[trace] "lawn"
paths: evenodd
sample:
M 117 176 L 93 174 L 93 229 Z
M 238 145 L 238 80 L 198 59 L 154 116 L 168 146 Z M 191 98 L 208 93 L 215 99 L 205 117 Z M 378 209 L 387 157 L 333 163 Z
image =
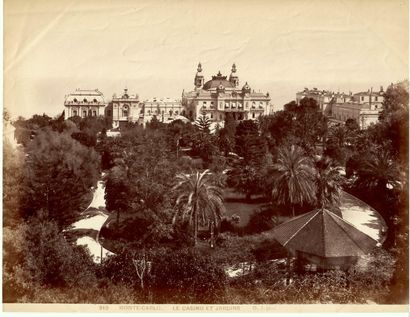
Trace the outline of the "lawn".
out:
M 258 211 L 260 207 L 266 204 L 261 198 L 262 197 L 257 197 L 253 198 L 250 202 L 246 201 L 244 194 L 239 193 L 235 191 L 231 188 L 226 188 L 224 191 L 224 198 L 225 202 L 224 203 L 226 210 L 226 216 L 229 221 L 233 215 L 237 215 L 240 217 L 239 222 L 237 225 L 239 227 L 245 227 L 249 221 L 250 217 L 254 212 Z

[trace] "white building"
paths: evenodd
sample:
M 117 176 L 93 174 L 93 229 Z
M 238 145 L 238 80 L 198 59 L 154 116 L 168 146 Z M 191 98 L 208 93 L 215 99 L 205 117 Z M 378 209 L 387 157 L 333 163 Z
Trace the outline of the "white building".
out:
M 234 119 L 239 120 L 251 119 L 255 120 L 262 115 L 268 115 L 271 109 L 269 93 L 256 92 L 249 86 L 247 82 L 240 88 L 239 81 L 235 64 L 233 64 L 230 75 L 228 79 L 219 72 L 205 83 L 201 65 L 199 63 L 194 81 L 195 87 L 193 91 L 182 93 L 182 99 L 183 115 L 187 116 L 190 120 L 195 120 L 204 113 L 213 122 L 223 122 L 227 113 L 230 113 Z
M 128 89 L 126 87 L 123 93 L 119 96 L 114 94 L 112 100 L 107 107 L 105 111 L 105 115 L 111 119 L 113 128 L 117 128 L 127 123 L 143 123 L 143 107 L 142 103 L 140 103 L 138 94 L 133 95 L 128 93 Z
M 142 104 L 143 110 L 144 124 L 151 121 L 154 116 L 161 122 L 168 123 L 174 120 L 183 113 L 182 105 L 180 99 L 164 98 L 158 98 L 154 97 L 154 98 L 144 100 Z
M 65 119 L 72 117 L 77 116 L 84 118 L 88 116 L 97 116 L 104 115 L 104 109 L 106 105 L 103 94 L 97 89 L 93 90 L 85 90 L 77 89 L 72 93 L 65 97 L 64 105 L 64 109 Z

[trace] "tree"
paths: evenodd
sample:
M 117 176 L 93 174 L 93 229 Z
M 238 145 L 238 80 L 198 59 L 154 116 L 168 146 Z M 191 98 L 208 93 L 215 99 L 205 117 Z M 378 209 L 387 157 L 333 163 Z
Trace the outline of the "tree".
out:
M 226 113 L 225 117 L 224 126 L 223 128 L 218 131 L 218 144 L 221 151 L 227 156 L 229 152 L 235 151 L 234 150 L 235 146 L 235 136 L 236 128 L 238 124 L 236 120 L 234 119 L 230 113 Z
M 306 156 L 300 147 L 292 145 L 290 148 L 281 148 L 278 153 L 278 157 L 277 161 L 273 166 L 276 175 L 274 181 L 272 193 L 273 199 L 276 199 L 279 203 L 284 204 L 289 203 L 292 207 L 292 215 L 295 217 L 294 206 L 306 202 L 314 202 L 315 198 L 314 173 L 311 160 Z
M 96 185 L 97 180 L 99 176 L 99 165 L 100 161 L 96 152 L 92 149 L 86 147 L 74 140 L 67 134 L 60 134 L 48 129 L 39 131 L 34 139 L 27 145 L 24 169 L 24 181 L 23 200 L 25 216 L 31 216 L 38 210 L 42 209 L 48 212 L 49 217 L 57 222 L 60 227 L 71 224 L 80 213 L 87 203 L 87 194 L 90 194 L 91 187 Z
M 6 302 L 14 302 L 29 298 L 45 288 L 88 288 L 95 285 L 95 272 L 91 257 L 83 247 L 71 246 L 66 240 L 55 222 L 48 220 L 47 214 L 39 212 L 36 216 L 30 217 L 27 222 L 22 222 L 13 229 L 7 228 L 4 232 L 4 249 L 3 284 Z
M 296 109 L 294 108 L 290 108 L 285 105 L 285 109 L 288 109 L 287 111 L 278 111 L 271 115 L 267 116 L 263 116 L 259 119 L 260 123 L 261 134 L 267 141 L 270 150 L 273 154 L 277 147 L 283 146 L 289 144 L 293 144 L 297 142 L 297 136 L 293 133 L 294 127 L 294 123 L 296 116 L 289 109 Z
M 170 250 L 165 250 L 157 253 L 154 257 L 151 271 L 152 279 L 152 287 L 156 300 L 160 303 L 175 303 L 196 304 L 201 303 L 205 304 L 218 303 L 223 303 L 227 278 L 223 268 L 211 258 L 202 254 L 194 249 Z
M 315 167 L 316 171 L 315 176 L 316 198 L 316 202 L 318 207 L 322 209 L 326 207 L 331 208 L 339 205 L 340 199 L 341 187 L 343 179 L 340 173 L 342 167 L 336 166 L 332 166 L 332 162 L 330 158 L 326 157 L 319 158 L 315 162 Z
M 298 137 L 299 141 L 298 144 L 306 151 L 312 153 L 315 151 L 315 147 L 318 142 L 322 141 L 327 131 L 327 118 L 324 116 L 315 100 L 311 98 L 303 98 L 300 102 L 300 104 L 294 112 L 295 116 L 293 117 L 295 118 L 293 126 L 294 128 L 294 135 Z
M 203 112 L 201 116 L 199 116 L 195 123 L 201 132 L 206 133 L 210 133 L 211 120 L 207 117 L 205 113 Z
M 11 145 L 5 141 L 3 149 L 3 222 L 4 226 L 13 226 L 17 224 L 21 221 L 22 214 L 22 210 L 24 175 L 23 171 L 24 161 L 24 154 L 22 150 L 18 149 L 13 149 Z
M 201 173 L 197 172 L 193 174 L 177 174 L 176 178 L 177 182 L 173 189 L 180 194 L 179 195 L 176 201 L 177 209 L 173 222 L 177 221 L 179 217 L 184 222 L 188 217 L 189 223 L 194 229 L 194 246 L 197 242 L 198 232 L 199 225 L 208 225 L 213 223 L 215 227 L 220 225 L 219 224 L 225 211 L 225 208 L 223 202 L 223 196 L 221 188 L 216 184 L 212 184 L 211 178 L 211 174 L 207 169 Z
M 375 190 L 377 194 L 384 194 L 388 187 L 395 188 L 400 186 L 401 176 L 400 171 L 396 163 L 393 161 L 391 156 L 387 150 L 380 149 L 371 154 L 371 156 L 367 159 L 359 162 L 359 166 L 357 170 L 358 181 L 357 179 L 358 186 Z

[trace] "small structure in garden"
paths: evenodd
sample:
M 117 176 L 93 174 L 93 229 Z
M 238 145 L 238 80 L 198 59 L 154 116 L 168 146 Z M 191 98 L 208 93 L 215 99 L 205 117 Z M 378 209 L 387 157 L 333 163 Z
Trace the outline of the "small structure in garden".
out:
M 316 264 L 319 269 L 326 269 L 337 268 L 346 269 L 357 261 L 358 257 L 369 253 L 378 245 L 378 241 L 361 231 L 356 227 L 333 212 L 323 208 L 296 217 L 276 227 L 273 231 L 273 235 L 278 242 L 288 249 L 291 254 L 297 257 L 300 263 L 304 261 L 309 263 Z

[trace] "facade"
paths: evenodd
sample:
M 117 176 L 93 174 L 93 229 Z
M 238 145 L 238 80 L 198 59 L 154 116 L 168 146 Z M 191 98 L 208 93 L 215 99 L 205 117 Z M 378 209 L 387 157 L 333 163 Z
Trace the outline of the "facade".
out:
M 348 119 L 354 119 L 359 125 L 362 130 L 378 122 L 379 115 L 382 110 L 384 98 L 384 92 L 382 86 L 378 92 L 369 91 L 365 92 L 360 92 L 353 95 L 348 101 L 340 102 L 335 102 L 332 104 L 331 115 L 330 117 L 337 122 L 344 122 Z
M 261 115 L 266 115 L 270 113 L 271 109 L 269 94 L 257 92 L 251 89 L 247 82 L 241 87 L 239 87 L 239 80 L 235 64 L 233 64 L 229 78 L 223 76 L 220 72 L 205 83 L 201 64 L 199 63 L 194 80 L 194 90 L 189 92 L 182 92 L 182 114 L 193 121 L 204 113 L 212 122 L 223 122 L 229 112 L 235 120 L 241 120 L 250 119 L 255 120 Z
M 142 103 L 140 103 L 138 94 L 132 95 L 128 94 L 128 89 L 124 89 L 123 95 L 118 96 L 114 94 L 112 100 L 109 104 L 105 110 L 105 115 L 110 118 L 112 118 L 112 124 L 113 128 L 117 128 L 129 122 L 132 123 L 143 123 L 143 110 Z
M 184 115 L 185 113 L 182 108 L 181 100 L 177 99 L 165 98 L 152 98 L 143 101 L 142 105 L 143 111 L 143 118 L 144 124 L 151 121 L 154 116 L 161 122 L 167 123 L 178 118 L 178 116 Z
M 323 113 L 329 117 L 332 122 L 344 122 L 348 119 L 354 119 L 359 125 L 363 129 L 367 128 L 369 125 L 378 121 L 379 113 L 381 112 L 384 99 L 384 94 L 383 87 L 380 87 L 380 91 L 374 93 L 372 89 L 370 89 L 366 92 L 361 92 L 354 94 L 337 93 L 324 90 L 318 90 L 316 87 L 310 90 L 306 87 L 303 91 L 296 94 L 296 101 L 298 105 L 303 98 L 311 98 L 317 101 L 318 104 Z
M 66 96 L 64 103 L 64 111 L 65 119 L 76 116 L 83 118 L 90 116 L 97 116 L 104 115 L 104 109 L 106 105 L 103 94 L 97 89 L 93 90 L 86 90 L 76 89 L 74 92 Z

